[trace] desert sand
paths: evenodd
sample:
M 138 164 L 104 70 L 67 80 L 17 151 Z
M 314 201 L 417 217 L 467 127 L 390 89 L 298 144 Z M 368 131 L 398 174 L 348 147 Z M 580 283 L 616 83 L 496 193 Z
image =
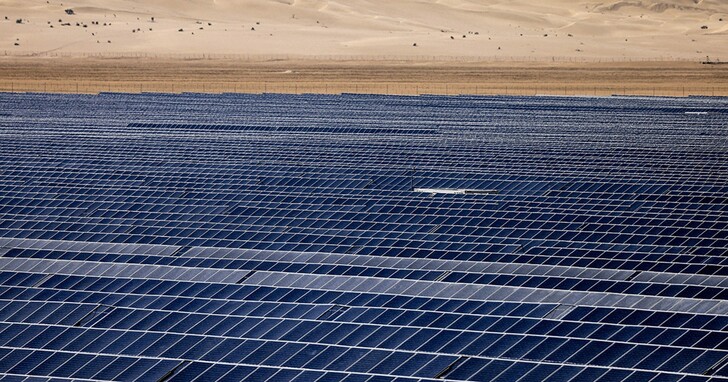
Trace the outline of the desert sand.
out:
M 431 94 L 585 95 L 590 96 L 625 95 L 670 96 L 709 95 L 728 95 L 728 65 L 705 65 L 693 62 L 607 62 L 603 63 L 565 62 L 531 62 L 439 61 L 416 64 L 410 61 L 278 60 L 243 61 L 235 59 L 83 58 L 31 58 L 0 60 L 0 91 L 68 92 L 74 93 L 123 92 L 168 92 L 325 93 Z
M 594 1 L 550 0 L 194 0 L 72 0 L 4 0 L 0 2 L 0 90 L 57 91 L 246 91 L 325 92 L 434 93 L 611 94 L 672 94 L 726 94 L 728 65 L 700 65 L 700 61 L 728 61 L 728 0 L 610 0 Z
M 89 53 L 133 52 L 160 55 L 198 53 L 240 55 L 375 56 L 450 56 L 509 57 L 545 57 L 701 59 L 707 56 L 728 60 L 728 2 L 721 0 L 630 0 L 584 1 L 562 0 L 396 0 L 166 0 L 154 1 L 132 0 L 75 0 L 71 1 L 5 0 L 0 3 L 0 45 L 6 54 Z M 73 9 L 74 15 L 67 15 L 65 9 Z
M 197 53 L 243 55 L 341 55 L 390 56 L 567 57 L 701 59 L 707 56 L 728 60 L 728 2 L 724 0 L 609 0 L 593 1 L 553 0 L 253 0 L 73 0 L 2 0 L 0 4 L 0 45 L 7 54 L 66 52 L 71 53 L 100 53 L 133 52 L 152 54 L 176 54 Z M 65 9 L 73 9 L 74 15 L 67 15 Z

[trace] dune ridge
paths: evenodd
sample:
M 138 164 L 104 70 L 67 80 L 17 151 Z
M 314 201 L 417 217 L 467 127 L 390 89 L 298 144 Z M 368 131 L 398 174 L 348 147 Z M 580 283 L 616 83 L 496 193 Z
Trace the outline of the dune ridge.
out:
M 567 0 L 546 0 L 536 3 L 524 0 L 439 0 L 433 1 L 399 0 L 165 0 L 151 2 L 139 0 L 76 0 L 68 2 L 37 0 L 8 0 L 0 3 L 0 45 L 7 56 L 47 52 L 83 52 L 92 53 L 137 52 L 151 55 L 195 53 L 261 55 L 291 54 L 296 55 L 474 56 L 491 57 L 548 57 L 553 56 L 591 58 L 609 57 L 629 59 L 659 57 L 679 59 L 728 58 L 728 46 L 723 35 L 728 31 L 728 2 L 720 0 L 627 0 L 574 2 Z M 65 9 L 74 9 L 74 15 L 66 15 Z

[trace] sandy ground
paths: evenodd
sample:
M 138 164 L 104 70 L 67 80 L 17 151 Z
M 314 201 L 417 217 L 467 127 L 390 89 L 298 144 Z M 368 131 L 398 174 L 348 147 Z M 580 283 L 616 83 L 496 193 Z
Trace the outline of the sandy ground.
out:
M 125 92 L 215 92 L 350 93 L 413 94 L 492 94 L 611 95 L 615 94 L 684 96 L 693 95 L 728 95 L 728 65 L 707 65 L 691 62 L 572 63 L 564 62 L 454 62 L 444 61 L 421 63 L 406 61 L 335 61 L 295 60 L 249 61 L 214 59 L 172 59 L 24 58 L 0 58 L 0 91 L 72 92 L 91 93 L 108 91 Z
M 546 57 L 605 58 L 722 59 L 728 61 L 728 0 L 346 0 L 20 0 L 1 0 L 0 5 L 0 55 L 37 55 L 135 52 L 152 55 L 216 54 L 239 55 L 373 56 L 386 57 L 433 56 L 463 56 L 507 59 L 511 57 Z M 73 10 L 73 15 L 66 14 L 65 9 Z
M 728 65 L 701 65 L 699 61 L 728 61 L 728 1 L 722 0 L 331 0 L 91 0 L 0 0 L 0 91 L 97 92 L 101 91 L 152 92 L 290 92 L 422 94 L 559 94 L 728 95 Z

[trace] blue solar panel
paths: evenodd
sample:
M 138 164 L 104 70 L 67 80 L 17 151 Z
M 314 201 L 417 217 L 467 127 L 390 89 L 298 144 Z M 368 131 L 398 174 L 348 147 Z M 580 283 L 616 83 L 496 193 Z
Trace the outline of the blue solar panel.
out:
M 359 95 L 123 94 L 77 95 L 0 93 L 0 381 L 142 380 L 157 381 L 599 381 L 728 381 L 728 129 L 727 98 L 400 96 Z

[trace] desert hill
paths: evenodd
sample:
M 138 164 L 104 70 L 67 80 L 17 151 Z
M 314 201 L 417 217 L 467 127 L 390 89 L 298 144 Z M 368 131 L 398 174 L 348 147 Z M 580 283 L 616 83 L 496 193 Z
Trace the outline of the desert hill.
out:
M 358 56 L 402 57 L 409 56 L 475 56 L 504 58 L 525 58 L 570 57 L 618 59 L 662 58 L 669 59 L 728 59 L 728 0 L 623 0 L 619 1 L 519 0 L 168 0 L 153 1 L 133 0 L 7 0 L 0 2 L 0 49 L 7 55 L 38 53 L 105 53 L 138 52 L 150 55 L 201 54 L 255 55 Z

